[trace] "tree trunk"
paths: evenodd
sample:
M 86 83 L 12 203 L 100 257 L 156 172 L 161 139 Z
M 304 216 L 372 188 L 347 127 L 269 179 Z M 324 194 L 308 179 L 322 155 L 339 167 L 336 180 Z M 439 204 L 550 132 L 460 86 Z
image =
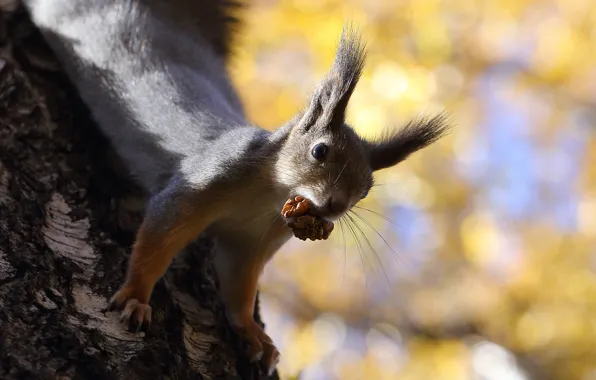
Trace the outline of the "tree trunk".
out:
M 230 329 L 217 294 L 217 283 L 212 264 L 209 237 L 202 237 L 177 257 L 165 277 L 157 284 L 152 299 L 153 321 L 148 333 L 131 334 L 119 321 L 117 314 L 105 311 L 108 299 L 122 282 L 136 227 L 139 223 L 143 202 L 138 190 L 122 176 L 108 144 L 90 119 L 89 113 L 56 63 L 40 35 L 31 24 L 26 14 L 21 12 L 0 23 L 0 379 L 260 379 L 259 369 L 242 352 L 247 348 Z

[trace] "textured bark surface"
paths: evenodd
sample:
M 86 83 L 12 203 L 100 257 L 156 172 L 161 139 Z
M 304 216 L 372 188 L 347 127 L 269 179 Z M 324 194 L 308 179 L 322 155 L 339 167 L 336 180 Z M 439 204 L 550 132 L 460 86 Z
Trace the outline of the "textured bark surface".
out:
M 0 379 L 256 379 L 261 378 L 257 366 L 249 363 L 241 352 L 245 348 L 228 326 L 217 292 L 208 237 L 202 238 L 179 256 L 156 287 L 151 303 L 153 310 L 153 323 L 148 333 L 133 334 L 127 332 L 115 313 L 105 311 L 108 299 L 122 282 L 135 228 L 140 222 L 142 201 L 137 190 L 122 175 L 105 139 L 98 133 L 85 108 L 49 53 L 41 37 L 30 24 L 25 14 L 21 13 L 0 24 Z

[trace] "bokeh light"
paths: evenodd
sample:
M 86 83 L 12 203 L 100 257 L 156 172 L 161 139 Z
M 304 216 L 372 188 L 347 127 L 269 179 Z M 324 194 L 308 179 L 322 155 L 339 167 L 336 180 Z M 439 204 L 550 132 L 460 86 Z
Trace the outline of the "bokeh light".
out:
M 343 22 L 349 20 L 359 27 L 368 44 L 368 63 L 349 107 L 348 122 L 364 137 L 376 136 L 385 128 L 397 128 L 415 116 L 447 109 L 457 125 L 451 135 L 396 167 L 377 174 L 377 185 L 354 216 L 356 226 L 337 228 L 328 242 L 291 241 L 265 269 L 262 286 L 263 311 L 268 330 L 283 352 L 279 368 L 283 379 L 367 379 L 596 380 L 596 98 L 596 2 L 589 0 L 451 0 L 252 0 L 243 12 L 244 20 L 231 70 L 252 121 L 266 128 L 277 128 L 304 106 L 311 92 L 330 66 Z

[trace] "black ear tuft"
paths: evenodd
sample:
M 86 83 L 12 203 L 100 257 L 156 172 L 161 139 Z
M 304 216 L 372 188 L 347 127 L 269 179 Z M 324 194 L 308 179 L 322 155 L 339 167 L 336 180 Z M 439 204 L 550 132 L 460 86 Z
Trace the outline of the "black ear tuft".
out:
M 343 28 L 339 44 L 331 70 L 316 91 L 305 114 L 305 124 L 310 126 L 320 118 L 324 118 L 324 124 L 335 126 L 340 125 L 344 122 L 346 109 L 350 98 L 362 73 L 366 57 L 365 46 L 358 32 L 349 23 Z
M 345 109 L 349 100 L 362 73 L 364 67 L 366 55 L 365 46 L 359 34 L 350 23 L 344 26 L 335 58 L 331 71 L 327 79 L 327 84 L 335 96 L 333 100 L 338 102 L 337 107 Z
M 387 135 L 378 141 L 367 143 L 369 150 L 370 163 L 373 170 L 377 170 L 390 167 L 404 160 L 411 154 L 433 143 L 448 133 L 451 126 L 450 122 L 446 113 L 441 113 L 429 119 L 424 117 L 412 120 L 403 128 L 395 132 L 391 135 Z

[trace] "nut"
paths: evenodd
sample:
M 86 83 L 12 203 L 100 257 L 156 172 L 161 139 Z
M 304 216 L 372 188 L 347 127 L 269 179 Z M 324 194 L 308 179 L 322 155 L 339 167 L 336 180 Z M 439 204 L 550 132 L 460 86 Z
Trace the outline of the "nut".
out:
M 288 199 L 284 205 L 281 213 L 285 218 L 290 219 L 288 226 L 293 229 L 295 237 L 304 240 L 309 239 L 313 241 L 318 240 L 326 240 L 330 235 L 334 227 L 333 223 L 309 214 L 311 203 L 306 199 L 300 196 L 296 196 L 296 197 Z
M 282 215 L 286 218 L 293 218 L 301 216 L 307 214 L 310 208 L 310 202 L 302 197 L 297 195 L 296 197 L 288 199 L 284 205 L 282 211 Z
M 290 223 L 289 226 L 293 228 L 294 236 L 302 240 L 309 239 L 313 241 L 318 240 L 325 240 L 329 237 L 331 232 L 333 231 L 334 225 L 332 222 L 326 221 L 309 216 L 304 216 L 300 218 L 306 218 L 308 217 L 313 218 L 310 224 L 301 223 L 301 221 L 297 221 L 297 223 Z

